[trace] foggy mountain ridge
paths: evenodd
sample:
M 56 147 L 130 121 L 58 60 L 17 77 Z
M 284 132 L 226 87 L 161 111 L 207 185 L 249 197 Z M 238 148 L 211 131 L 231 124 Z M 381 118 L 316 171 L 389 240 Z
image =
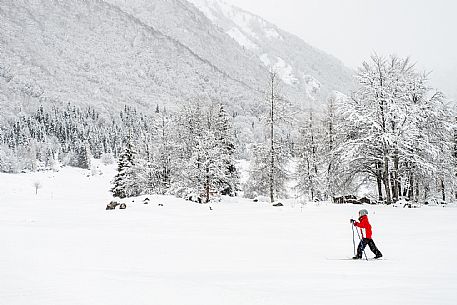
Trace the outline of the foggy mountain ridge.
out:
M 301 92 L 310 92 L 316 84 L 321 86 L 320 100 L 324 99 L 331 91 L 336 90 L 346 93 L 353 88 L 352 71 L 344 66 L 340 60 L 306 43 L 300 38 L 279 28 L 275 25 L 254 14 L 228 4 L 221 0 L 188 0 L 193 3 L 215 24 L 221 28 L 236 41 L 258 57 L 265 66 L 272 66 L 279 74 L 284 83 L 299 87 Z

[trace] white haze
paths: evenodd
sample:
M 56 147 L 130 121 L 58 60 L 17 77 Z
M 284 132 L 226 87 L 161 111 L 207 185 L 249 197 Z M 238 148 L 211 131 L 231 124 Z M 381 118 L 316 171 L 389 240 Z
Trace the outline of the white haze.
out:
M 227 0 L 225 1 L 259 15 L 276 24 L 282 28 L 299 36 L 307 42 L 339 58 L 350 67 L 355 68 L 374 51 L 383 54 L 396 54 L 400 56 L 411 56 L 414 61 L 418 62 L 420 68 L 431 73 L 432 83 L 441 89 L 452 98 L 457 99 L 457 40 L 455 39 L 457 2 L 450 0 L 439 0 L 433 1 L 421 0 L 417 1 L 403 0 L 307 0 L 303 1 L 291 0 Z

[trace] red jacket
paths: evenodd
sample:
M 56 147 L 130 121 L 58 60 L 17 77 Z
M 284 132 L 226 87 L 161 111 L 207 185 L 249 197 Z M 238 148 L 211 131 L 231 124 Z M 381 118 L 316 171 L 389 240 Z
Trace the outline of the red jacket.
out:
M 367 215 L 364 215 L 359 218 L 359 220 L 360 222 L 355 221 L 354 225 L 360 228 L 365 229 L 366 234 L 364 237 L 363 230 L 361 230 L 362 234 L 363 237 L 371 239 L 372 237 L 372 231 L 370 223 L 369 223 Z

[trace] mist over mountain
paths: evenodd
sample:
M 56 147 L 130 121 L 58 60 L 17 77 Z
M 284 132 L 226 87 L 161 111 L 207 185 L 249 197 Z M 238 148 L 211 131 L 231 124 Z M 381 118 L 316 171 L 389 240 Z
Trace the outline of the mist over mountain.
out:
M 259 58 L 265 66 L 274 68 L 279 74 L 284 83 L 299 89 L 299 98 L 303 99 L 304 93 L 310 93 L 314 88 L 319 87 L 322 92 L 318 95 L 323 100 L 331 91 L 335 90 L 347 93 L 352 87 L 352 71 L 344 66 L 341 61 L 308 44 L 298 37 L 282 30 L 273 24 L 255 15 L 230 5 L 221 0 L 190 0 L 215 24 L 221 28 L 244 48 L 248 50 Z

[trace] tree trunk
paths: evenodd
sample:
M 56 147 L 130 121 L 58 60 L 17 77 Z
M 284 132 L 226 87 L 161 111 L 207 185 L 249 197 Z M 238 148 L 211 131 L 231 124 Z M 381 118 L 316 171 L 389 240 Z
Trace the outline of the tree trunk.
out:
M 318 170 L 316 160 L 317 160 L 316 153 L 317 155 L 316 145 L 314 139 L 313 120 L 313 113 L 311 109 L 310 114 L 310 122 L 309 126 L 311 135 L 311 149 L 312 155 L 311 159 L 312 163 L 312 170 L 317 178 L 318 175 Z M 314 183 L 314 182 L 311 175 L 310 178 L 311 186 L 311 193 L 312 201 L 314 201 L 315 194 Z
M 382 150 L 383 155 L 384 167 L 383 178 L 384 186 L 386 194 L 386 203 L 391 205 L 391 200 L 390 181 L 389 183 L 390 176 L 389 167 L 388 150 L 387 145 L 384 141 Z M 376 96 L 378 100 L 380 111 L 380 121 L 382 129 L 382 134 L 386 134 L 386 119 L 385 115 L 386 107 L 384 98 L 382 93 Z M 381 67 L 382 63 L 379 59 L 376 63 L 377 64 L 379 81 L 380 87 L 384 87 L 383 84 L 383 75 Z
M 408 192 L 408 199 L 410 202 L 413 198 L 414 190 L 414 177 L 412 173 L 410 173 L 410 178 Z
M 274 157 L 272 152 L 271 160 L 270 181 L 270 202 L 273 203 L 274 201 L 274 175 Z
M 272 73 L 270 75 L 271 86 L 270 107 L 270 120 L 271 118 L 270 125 L 270 148 L 271 152 L 270 169 L 270 202 L 273 203 L 274 201 L 274 104 L 275 96 L 274 87 L 276 74 Z
M 391 190 L 392 202 L 394 203 L 398 201 L 396 198 L 396 192 L 395 177 L 393 172 L 391 172 L 390 175 L 390 182 Z
M 329 198 L 333 198 L 334 196 L 334 194 L 332 186 L 332 178 L 330 177 L 332 169 L 332 161 L 330 161 L 327 170 L 327 192 L 325 200 L 327 200 L 329 196 Z
M 382 166 L 380 162 L 376 162 L 376 174 L 377 184 L 378 196 L 378 200 L 379 202 L 383 202 L 384 198 L 383 200 L 382 185 L 382 173 L 381 168 Z
M 332 177 L 331 177 L 333 157 L 334 135 L 333 136 L 334 131 L 333 122 L 334 111 L 333 100 L 332 100 L 330 105 L 329 106 L 329 133 L 328 131 L 329 137 L 328 139 L 329 143 L 328 150 L 330 153 L 330 160 L 328 164 L 327 173 L 327 194 L 330 198 L 334 198 L 334 194 L 333 189 L 331 184 L 332 182 Z
M 210 199 L 210 191 L 209 182 L 209 178 L 207 175 L 206 191 L 206 203 L 209 203 Z
M 312 177 L 311 172 L 310 161 L 308 156 L 306 160 L 307 162 L 307 168 L 308 180 L 310 188 L 310 190 L 311 200 L 314 201 L 314 193 Z
M 384 161 L 384 169 L 383 178 L 384 186 L 386 194 L 386 202 L 387 204 L 391 204 L 392 202 L 391 197 L 390 184 L 389 165 L 389 161 L 386 155 L 385 154 Z
M 442 195 L 442 199 L 444 203 L 446 200 L 445 188 L 444 179 L 440 179 L 441 189 Z
M 399 182 L 398 178 L 399 164 L 399 159 L 398 152 L 396 149 L 395 154 L 393 160 L 394 165 L 394 169 L 392 175 L 393 181 L 392 186 L 393 184 L 392 193 L 394 202 L 397 202 L 399 198 Z
M 206 203 L 209 203 L 210 199 L 210 182 L 209 169 L 210 168 L 206 167 L 206 172 L 207 174 L 205 178 L 206 178 L 205 185 L 205 191 L 206 199 Z
M 420 192 L 419 187 L 419 182 L 416 182 L 415 191 L 416 195 L 415 193 L 415 197 L 414 199 L 416 203 L 419 199 Z M 424 188 L 424 199 L 428 197 L 428 194 L 429 188 L 430 187 L 426 186 Z

